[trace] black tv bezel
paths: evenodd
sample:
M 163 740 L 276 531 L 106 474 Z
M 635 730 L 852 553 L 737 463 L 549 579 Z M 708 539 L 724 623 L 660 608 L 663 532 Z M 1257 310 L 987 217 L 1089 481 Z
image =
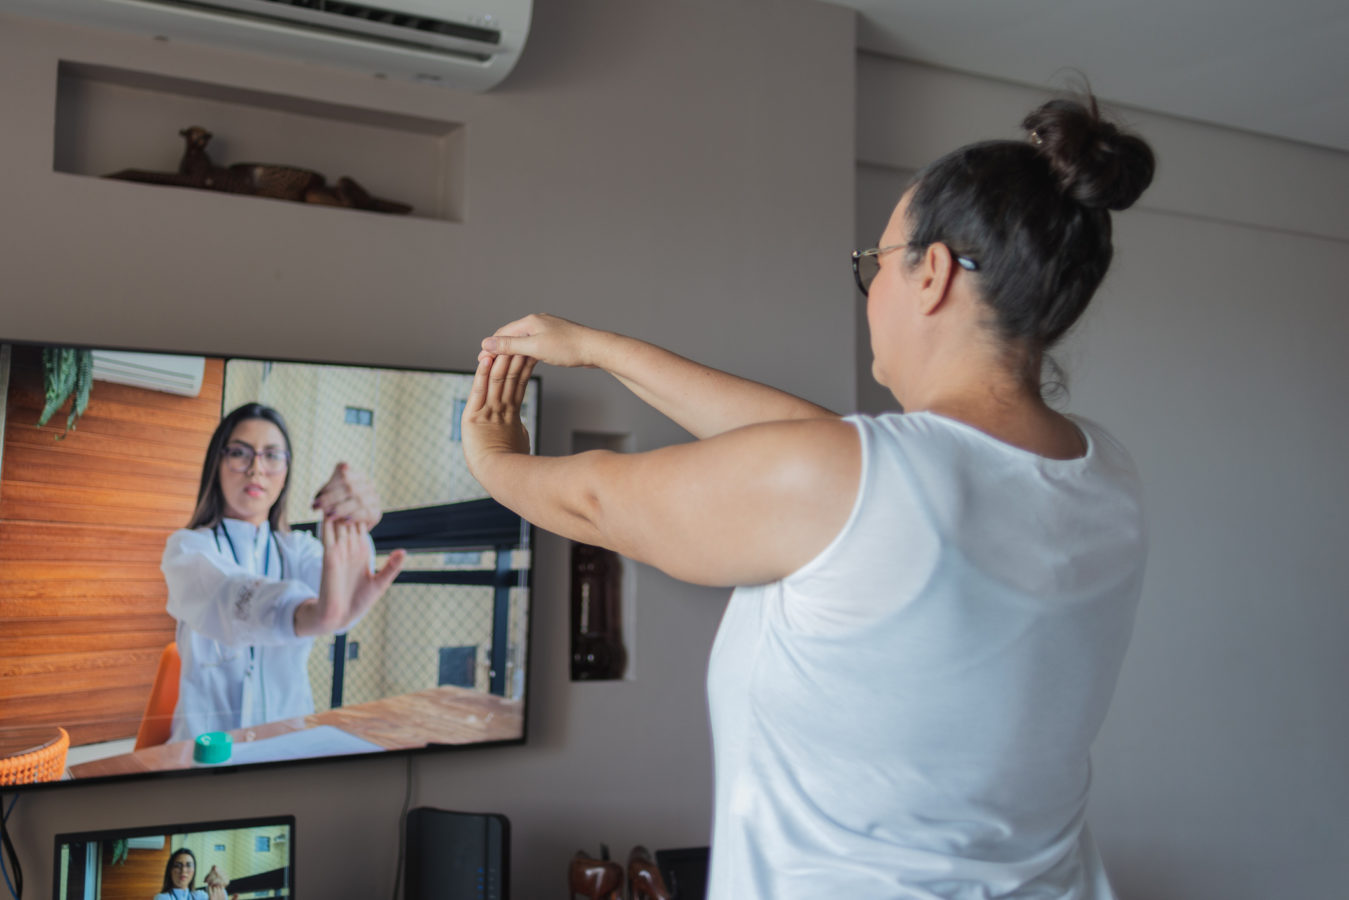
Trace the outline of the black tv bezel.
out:
M 530 524 L 530 561 L 525 586 L 530 597 L 525 619 L 524 696 L 521 706 L 521 727 L 519 737 L 460 744 L 429 743 L 423 746 L 383 750 L 378 752 L 315 756 L 255 763 L 225 764 L 159 770 L 3 785 L 0 794 L 20 794 L 77 788 L 81 786 L 132 783 L 163 779 L 227 776 L 245 772 L 320 765 L 367 759 L 415 758 L 449 752 L 468 752 L 528 744 L 532 683 L 535 605 L 536 531 Z M 168 355 L 191 355 L 228 361 L 239 360 L 321 366 L 381 369 L 391 371 L 453 375 L 473 377 L 475 369 L 433 368 L 424 366 L 389 364 L 365 360 L 357 361 L 274 356 L 193 349 L 172 349 L 104 343 L 65 342 L 27 338 L 13 339 L 0 336 L 0 345 L 41 348 L 54 347 Z M 535 384 L 534 442 L 536 449 L 543 429 L 543 381 L 540 375 L 532 374 L 529 380 Z M 59 409 L 54 421 L 62 415 Z
M 53 852 L 51 894 L 52 900 L 66 900 L 60 895 L 61 857 L 61 847 L 63 843 L 114 840 L 114 839 L 238 829 L 276 825 L 284 825 L 289 829 L 288 844 L 289 895 L 292 899 L 296 896 L 296 816 L 289 814 L 281 814 L 273 816 L 260 816 L 241 819 L 235 819 L 104 829 L 95 831 L 58 833 L 53 838 Z

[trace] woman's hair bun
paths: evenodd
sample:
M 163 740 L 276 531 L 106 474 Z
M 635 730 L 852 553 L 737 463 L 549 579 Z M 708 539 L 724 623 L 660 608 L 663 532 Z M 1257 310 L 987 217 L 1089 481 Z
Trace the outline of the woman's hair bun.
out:
M 1022 123 L 1037 151 L 1047 159 L 1066 194 L 1086 207 L 1122 210 L 1131 206 L 1151 183 L 1155 168 L 1154 153 L 1145 141 L 1101 119 L 1094 96 L 1088 95 L 1083 99 L 1053 99 L 1029 114 Z

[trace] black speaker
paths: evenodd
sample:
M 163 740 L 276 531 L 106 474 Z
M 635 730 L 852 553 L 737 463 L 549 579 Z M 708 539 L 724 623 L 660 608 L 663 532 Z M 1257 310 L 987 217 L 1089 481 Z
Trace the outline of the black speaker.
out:
M 406 821 L 405 900 L 509 900 L 509 821 L 504 815 L 459 812 L 420 807 L 409 811 Z
M 710 849 L 706 847 L 681 848 L 655 851 L 655 859 L 664 881 L 674 900 L 704 900 L 707 890 Z

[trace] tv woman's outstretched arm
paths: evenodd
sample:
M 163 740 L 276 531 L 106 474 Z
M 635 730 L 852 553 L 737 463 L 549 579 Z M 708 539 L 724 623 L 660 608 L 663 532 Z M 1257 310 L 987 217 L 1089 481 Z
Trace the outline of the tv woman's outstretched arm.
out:
M 296 608 L 294 614 L 294 630 L 299 637 L 334 633 L 343 630 L 360 619 L 390 586 L 401 568 L 405 555 L 403 550 L 393 550 L 383 567 L 377 571 L 371 571 L 371 547 L 364 524 L 344 521 L 325 515 L 320 530 L 324 550 L 320 585 L 317 597 L 309 598 Z
M 683 580 L 706 585 L 755 584 L 782 577 L 798 569 L 825 548 L 844 526 L 857 494 L 861 469 L 860 439 L 853 426 L 835 417 L 770 422 L 741 428 L 698 441 L 631 455 L 594 451 L 566 457 L 532 457 L 519 412 L 534 359 L 505 355 L 481 358 L 462 421 L 465 455 L 471 472 L 499 502 L 541 527 L 577 541 L 608 547 Z
M 700 439 L 747 425 L 784 420 L 837 418 L 837 414 L 794 395 L 693 362 L 657 346 L 630 337 L 586 327 L 554 316 L 540 314 L 527 316 L 505 326 L 483 341 L 483 350 L 492 354 L 524 355 L 558 367 L 597 367 L 611 374 L 643 400 Z

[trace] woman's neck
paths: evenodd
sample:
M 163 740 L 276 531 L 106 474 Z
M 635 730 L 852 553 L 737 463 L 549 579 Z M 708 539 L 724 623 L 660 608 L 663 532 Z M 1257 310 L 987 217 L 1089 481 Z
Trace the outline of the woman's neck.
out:
M 259 528 L 268 523 L 268 517 L 264 516 L 251 518 L 235 515 L 227 512 L 221 519 L 226 519 L 246 523 L 255 527 Z
M 914 404 L 903 406 L 906 412 L 926 411 L 965 423 L 1005 443 L 1051 459 L 1070 459 L 1083 456 L 1086 452 L 1085 441 L 1079 429 L 1065 416 L 1049 407 L 1040 394 L 1038 385 L 1031 385 L 1020 372 L 999 367 L 969 378 L 953 380 L 919 398 Z

